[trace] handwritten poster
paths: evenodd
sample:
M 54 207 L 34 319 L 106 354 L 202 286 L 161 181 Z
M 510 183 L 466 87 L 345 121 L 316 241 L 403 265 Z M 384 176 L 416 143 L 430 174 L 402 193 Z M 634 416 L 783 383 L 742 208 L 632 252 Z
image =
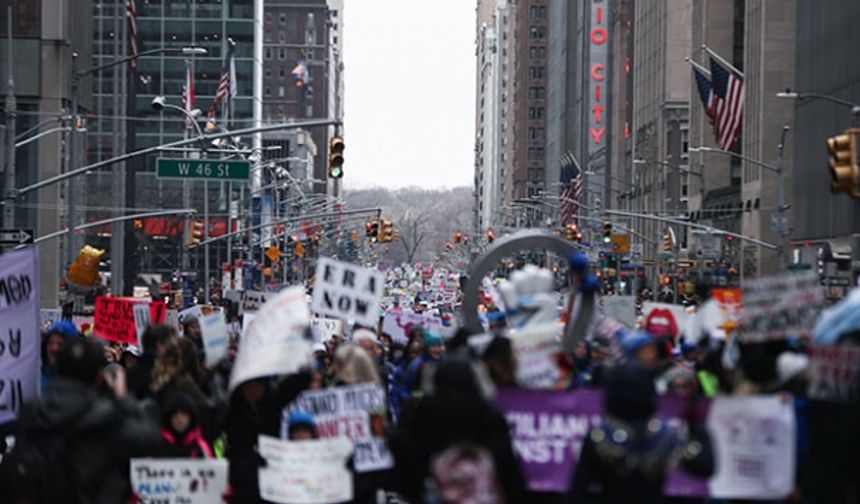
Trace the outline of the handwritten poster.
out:
M 158 459 L 132 459 L 130 463 L 130 475 L 132 490 L 139 503 L 146 504 L 207 504 L 224 502 L 223 497 L 227 491 L 228 477 L 228 462 L 223 459 L 210 459 L 160 458 Z
M 324 258 L 320 258 L 317 264 L 312 306 L 315 313 L 344 320 L 351 320 L 366 326 L 375 327 L 378 322 L 380 302 L 385 284 L 382 272 Z
M 558 357 L 562 350 L 559 337 L 564 327 L 558 324 L 545 324 L 537 327 L 524 329 L 511 334 L 511 342 L 517 365 L 516 370 L 516 378 L 519 385 L 526 388 L 554 388 L 562 377 L 558 365 Z
M 258 444 L 260 456 L 266 461 L 266 466 L 258 470 L 260 497 L 266 501 L 282 504 L 331 504 L 351 501 L 353 497 L 353 486 L 352 475 L 347 467 L 347 460 L 352 451 L 352 443 L 346 437 L 301 441 L 285 441 L 260 434 Z
M 94 317 L 94 328 L 93 332 L 95 336 L 106 341 L 112 341 L 134 345 L 138 344 L 138 327 L 134 314 L 134 306 L 141 303 L 149 305 L 151 323 L 162 324 L 166 316 L 166 304 L 162 301 L 148 301 L 131 298 L 100 296 L 96 298 Z

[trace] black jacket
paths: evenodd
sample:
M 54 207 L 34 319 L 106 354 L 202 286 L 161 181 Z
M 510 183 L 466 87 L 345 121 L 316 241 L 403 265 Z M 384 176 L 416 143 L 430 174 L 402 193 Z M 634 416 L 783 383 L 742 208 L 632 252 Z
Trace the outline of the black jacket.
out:
M 95 503 L 111 503 L 126 502 L 130 493 L 128 478 L 130 458 L 150 455 L 150 451 L 160 442 L 157 428 L 132 401 L 120 400 L 102 393 L 80 381 L 57 377 L 42 398 L 25 405 L 19 416 L 16 444 L 23 446 L 49 439 L 62 439 L 67 470 L 71 471 L 78 502 Z

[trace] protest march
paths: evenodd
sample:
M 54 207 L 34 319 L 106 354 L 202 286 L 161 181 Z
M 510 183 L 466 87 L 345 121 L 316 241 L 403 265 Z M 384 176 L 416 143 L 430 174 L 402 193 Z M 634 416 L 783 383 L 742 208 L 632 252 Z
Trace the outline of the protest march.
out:
M 0 490 L 3 502 L 228 503 L 328 504 L 341 503 L 596 503 L 848 502 L 858 495 L 857 430 L 860 322 L 849 316 L 860 309 L 860 290 L 828 306 L 817 280 L 803 272 L 747 281 L 742 288 L 715 288 L 711 295 L 687 306 L 604 292 L 582 255 L 573 253 L 557 273 L 529 264 L 512 274 L 462 279 L 469 271 L 427 266 L 358 264 L 322 257 L 311 281 L 264 291 L 231 290 L 216 300 L 187 305 L 170 298 L 97 295 L 89 312 L 39 308 L 35 246 L 0 255 L 0 419 L 3 433 Z M 470 304 L 463 296 L 476 281 L 479 299 Z M 469 314 L 479 321 L 480 330 L 469 328 Z

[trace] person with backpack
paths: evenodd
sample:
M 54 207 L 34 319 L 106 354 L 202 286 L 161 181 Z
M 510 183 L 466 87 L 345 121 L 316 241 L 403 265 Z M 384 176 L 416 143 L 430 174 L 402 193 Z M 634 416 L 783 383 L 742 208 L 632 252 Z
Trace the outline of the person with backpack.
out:
M 128 467 L 130 458 L 148 455 L 159 440 L 158 431 L 134 402 L 126 398 L 126 384 L 124 371 L 115 365 L 110 374 L 105 373 L 106 362 L 103 345 L 88 339 L 79 338 L 64 342 L 57 359 L 57 375 L 42 397 L 25 404 L 19 415 L 15 449 L 4 458 L 0 471 L 0 495 L 12 502 L 45 503 L 119 503 L 127 501 L 130 495 Z

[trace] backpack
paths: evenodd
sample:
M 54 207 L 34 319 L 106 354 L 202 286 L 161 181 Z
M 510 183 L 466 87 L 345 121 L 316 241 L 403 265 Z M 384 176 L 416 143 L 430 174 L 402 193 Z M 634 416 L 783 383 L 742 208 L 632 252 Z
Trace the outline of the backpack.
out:
M 441 504 L 505 504 L 505 497 L 500 485 L 493 457 L 489 451 L 482 447 L 466 444 L 459 444 L 450 447 L 435 456 L 431 461 L 430 468 L 433 486 L 431 501 Z
M 65 440 L 60 437 L 52 437 L 16 444 L 12 451 L 3 457 L 0 467 L 0 494 L 13 500 L 20 499 L 37 504 L 60 503 L 77 503 L 77 497 L 73 474 L 74 468 L 67 463 Z

